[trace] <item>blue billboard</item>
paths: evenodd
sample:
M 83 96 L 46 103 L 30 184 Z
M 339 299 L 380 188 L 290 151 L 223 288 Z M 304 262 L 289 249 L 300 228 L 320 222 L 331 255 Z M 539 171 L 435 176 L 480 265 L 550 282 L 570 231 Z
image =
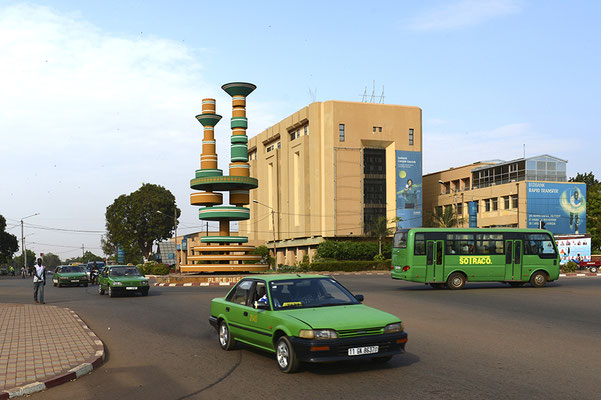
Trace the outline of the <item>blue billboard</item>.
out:
M 397 211 L 396 216 L 400 219 L 396 226 L 400 228 L 422 227 L 422 153 L 418 152 L 397 150 L 395 163 L 396 167 L 396 207 Z
M 586 233 L 586 184 L 582 183 L 560 183 L 538 182 L 527 182 L 527 228 L 538 228 L 541 220 L 545 223 L 545 228 L 555 234 L 573 234 Z
M 475 201 L 470 201 L 468 204 L 469 228 L 477 228 L 477 215 L 478 209 L 477 204 L 479 204 Z

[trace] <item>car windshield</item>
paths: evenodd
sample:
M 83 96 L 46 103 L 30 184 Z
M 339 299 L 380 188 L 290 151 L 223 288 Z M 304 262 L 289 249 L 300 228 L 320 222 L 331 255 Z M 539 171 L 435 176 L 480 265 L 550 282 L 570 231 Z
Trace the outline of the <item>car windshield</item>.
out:
M 294 279 L 275 281 L 270 282 L 270 294 L 274 308 L 277 310 L 297 308 L 306 308 L 358 304 L 358 302 L 353 295 L 332 278 L 307 278 L 305 279 Z
M 67 266 L 61 268 L 60 272 L 65 273 L 79 273 L 83 272 L 83 271 L 82 267 L 78 266 Z
M 113 276 L 139 276 L 141 275 L 136 267 L 120 267 L 116 268 L 111 268 L 110 271 L 110 275 Z

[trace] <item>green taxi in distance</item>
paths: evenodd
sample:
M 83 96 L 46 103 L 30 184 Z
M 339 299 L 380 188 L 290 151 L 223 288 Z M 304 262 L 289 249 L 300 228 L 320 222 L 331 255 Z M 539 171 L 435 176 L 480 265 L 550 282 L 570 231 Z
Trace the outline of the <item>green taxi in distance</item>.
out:
M 98 290 L 100 295 L 103 295 L 106 291 L 110 297 L 114 297 L 117 295 L 127 293 L 140 293 L 144 296 L 147 296 L 149 291 L 149 286 L 148 279 L 140 273 L 137 267 L 129 265 L 112 265 L 110 266 L 105 266 L 100 273 L 98 279 Z
M 282 274 L 243 278 L 229 292 L 226 297 L 213 299 L 211 303 L 209 322 L 217 330 L 220 347 L 225 350 L 231 350 L 238 341 L 275 354 L 278 366 L 282 372 L 289 373 L 296 371 L 301 362 L 324 362 L 368 358 L 378 362 L 388 362 L 393 356 L 404 352 L 407 336 L 401 320 L 393 315 L 361 304 L 364 296 L 352 294 L 332 277 L 317 275 L 286 275 Z
M 59 266 L 55 269 L 52 280 L 53 282 L 53 286 L 61 287 L 67 285 L 75 285 L 77 286 L 82 285 L 87 287 L 89 282 L 88 276 L 82 266 L 76 265 L 67 265 L 63 266 Z

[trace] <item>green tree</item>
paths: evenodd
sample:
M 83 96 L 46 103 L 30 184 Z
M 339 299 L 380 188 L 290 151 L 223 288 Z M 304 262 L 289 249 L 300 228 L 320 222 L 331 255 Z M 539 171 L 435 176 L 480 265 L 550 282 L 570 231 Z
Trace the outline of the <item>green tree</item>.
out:
M 135 262 L 142 256 L 147 259 L 151 253 L 153 244 L 159 241 L 171 238 L 174 228 L 174 220 L 171 216 L 175 213 L 178 218 L 182 212 L 176 207 L 175 198 L 171 192 L 160 185 L 150 184 L 143 184 L 139 189 L 128 195 L 121 195 L 108 207 L 105 214 L 107 235 L 103 242 L 103 248 L 114 248 L 120 246 L 125 252 L 126 262 Z
M 388 226 L 389 222 L 386 217 L 381 216 L 372 221 L 372 223 L 367 227 L 367 232 L 369 236 L 376 237 L 378 241 L 378 255 L 382 255 L 382 240 L 386 237 L 391 235 L 395 233 L 395 228 L 389 228 Z M 400 221 L 400 218 L 396 217 L 390 222 L 396 222 Z
M 36 255 L 32 250 L 26 249 L 27 257 L 27 268 L 29 271 L 32 270 L 37 260 Z M 18 256 L 14 257 L 11 263 L 15 268 L 18 272 L 23 265 L 24 264 L 23 259 L 23 255 L 21 254 Z
M 83 263 L 87 264 L 88 262 L 97 261 L 103 260 L 103 257 L 95 254 L 89 251 L 85 251 L 83 255 L 84 256 L 77 257 L 73 257 L 66 260 L 65 263 L 69 264 L 76 263 Z
M 458 221 L 456 213 L 453 210 L 451 206 L 446 206 L 442 207 L 435 207 L 431 215 L 430 221 L 432 226 L 436 227 L 447 228 L 453 227 L 457 226 L 461 219 Z
M 576 176 L 569 179 L 570 182 L 584 182 L 586 185 L 586 205 L 587 231 L 591 236 L 591 247 L 594 252 L 598 252 L 601 245 L 601 183 L 597 180 L 592 172 L 582 174 L 578 173 Z
M 6 219 L 0 214 L 0 264 L 8 262 L 12 257 L 15 252 L 19 249 L 18 241 L 15 235 L 5 232 L 6 224 Z
M 62 264 L 62 262 L 60 258 L 56 255 L 52 253 L 44 253 L 44 256 L 42 257 L 43 263 L 47 268 L 54 268 Z

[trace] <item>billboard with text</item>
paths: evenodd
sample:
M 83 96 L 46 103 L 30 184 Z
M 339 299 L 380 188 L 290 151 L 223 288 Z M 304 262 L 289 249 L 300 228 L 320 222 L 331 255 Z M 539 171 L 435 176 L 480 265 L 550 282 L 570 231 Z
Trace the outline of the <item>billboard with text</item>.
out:
M 574 183 L 568 182 L 564 183 L 546 182 L 527 182 L 527 228 L 538 228 L 540 220 L 545 223 L 545 228 L 555 234 L 582 234 L 586 233 L 586 184 L 582 183 Z
M 422 152 L 402 151 L 397 150 L 395 154 L 396 178 L 396 201 L 397 217 L 401 218 L 397 225 L 400 228 L 422 227 Z

